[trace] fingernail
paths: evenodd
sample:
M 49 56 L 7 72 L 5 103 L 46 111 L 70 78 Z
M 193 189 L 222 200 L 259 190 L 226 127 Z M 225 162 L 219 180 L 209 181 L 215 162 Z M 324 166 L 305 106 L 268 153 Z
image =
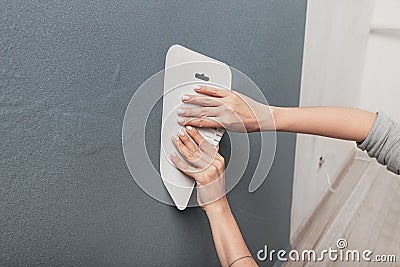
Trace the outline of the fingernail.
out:
M 182 98 L 183 101 L 189 100 L 191 98 L 187 95 L 183 95 Z
M 201 86 L 199 85 L 197 85 L 193 87 L 195 88 L 193 89 L 197 90 L 201 89 Z
M 186 129 L 190 131 L 193 129 L 192 126 L 186 126 Z
M 184 123 L 185 120 L 182 118 L 177 118 L 177 122 L 180 123 Z
M 183 129 L 179 132 L 179 135 L 183 137 L 184 135 L 185 137 L 185 133 Z
M 181 115 L 185 113 L 186 112 L 182 109 L 178 109 L 177 112 L 178 115 Z
M 172 157 L 176 158 L 177 156 L 178 155 L 174 152 L 170 154 L 172 155 Z
M 170 138 L 174 141 L 175 139 L 175 141 L 179 141 L 179 138 L 177 136 L 173 136 Z

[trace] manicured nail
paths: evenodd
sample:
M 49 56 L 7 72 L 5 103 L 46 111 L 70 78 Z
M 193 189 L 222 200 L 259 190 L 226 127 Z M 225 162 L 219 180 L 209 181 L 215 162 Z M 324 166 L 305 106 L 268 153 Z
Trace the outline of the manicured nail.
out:
M 172 136 L 171 139 L 173 141 L 179 141 L 179 138 L 176 136 Z
M 201 86 L 199 85 L 197 85 L 193 87 L 195 88 L 193 89 L 197 90 L 201 89 Z
M 174 152 L 170 154 L 172 155 L 172 157 L 176 158 L 177 156 L 178 155 Z
M 185 137 L 185 133 L 183 129 L 179 132 L 179 135 L 183 137 L 184 135 Z
M 178 109 L 177 112 L 178 115 L 181 115 L 185 113 L 186 112 L 182 109 Z
M 183 95 L 182 98 L 183 101 L 186 101 L 190 99 L 191 98 L 187 95 Z
M 184 119 L 179 117 L 178 119 L 177 117 L 177 122 L 180 123 L 184 123 L 185 120 Z
M 190 131 L 193 130 L 192 126 L 186 126 L 186 129 Z

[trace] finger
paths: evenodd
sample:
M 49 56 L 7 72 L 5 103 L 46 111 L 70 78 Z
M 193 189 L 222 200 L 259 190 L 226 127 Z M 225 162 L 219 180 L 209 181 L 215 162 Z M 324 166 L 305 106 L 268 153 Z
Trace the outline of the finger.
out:
M 200 150 L 204 151 L 207 155 L 213 159 L 214 159 L 216 154 L 217 154 L 217 150 L 206 140 L 204 138 L 196 129 L 192 127 L 192 129 L 187 128 L 187 132 L 189 135 L 199 147 L 201 149 Z
M 217 121 L 217 117 L 209 118 L 200 118 L 182 117 L 178 117 L 177 122 L 179 125 L 186 126 L 192 126 L 202 128 L 223 128 L 223 126 Z
M 180 139 L 181 138 L 176 137 L 172 137 L 171 139 L 176 148 L 183 157 L 186 158 L 188 154 L 191 154 L 191 152 Z
M 210 164 L 206 162 L 202 159 L 202 153 L 198 148 L 197 151 L 190 151 L 182 142 L 179 138 L 177 139 L 174 137 L 172 137 L 172 141 L 175 146 L 185 160 L 186 160 L 195 166 L 200 168 L 204 168 Z
M 197 169 L 189 165 L 180 159 L 176 154 L 177 153 L 172 153 L 170 156 L 171 160 L 178 170 L 179 170 L 185 174 L 193 178 L 195 178 L 198 171 Z
M 219 100 L 219 98 L 211 97 L 207 96 L 203 96 L 186 94 L 182 96 L 182 102 L 195 105 L 207 107 L 214 107 L 223 105 L 223 104 L 222 100 Z
M 197 143 L 194 143 L 190 137 L 189 139 L 190 134 L 185 135 L 189 137 L 187 138 L 194 144 L 196 148 L 195 151 L 197 152 L 198 150 L 201 154 L 201 158 L 205 163 L 210 164 L 213 162 L 215 153 L 212 152 L 212 150 L 208 150 L 209 142 L 203 138 L 199 132 L 191 126 L 186 126 L 186 133 L 190 132 L 194 132 L 194 135 L 197 131 L 198 138 L 201 140 L 198 147 Z M 208 147 L 206 149 L 209 153 L 201 149 L 201 146 L 205 146 L 204 145 Z M 214 150 L 216 149 L 214 148 L 213 148 Z
M 188 108 L 180 107 L 177 111 L 177 112 L 179 116 L 190 117 L 198 117 L 196 118 L 203 117 L 214 117 L 219 116 L 217 115 L 221 113 L 220 108 L 216 107 L 202 107 Z
M 185 130 L 183 129 L 181 129 L 178 135 L 183 144 L 192 152 L 200 150 L 199 149 L 197 145 L 195 145 L 195 144 L 185 132 Z
M 197 146 L 204 141 L 206 141 L 204 137 L 200 134 L 198 130 L 195 128 L 187 126 L 186 129 L 187 129 L 187 133 L 193 140 L 196 144 Z
M 221 89 L 212 87 L 204 86 L 199 86 L 199 88 L 196 88 L 195 86 L 195 91 L 198 93 L 207 95 L 215 97 L 224 97 L 228 95 L 229 93 L 229 91 L 225 89 Z

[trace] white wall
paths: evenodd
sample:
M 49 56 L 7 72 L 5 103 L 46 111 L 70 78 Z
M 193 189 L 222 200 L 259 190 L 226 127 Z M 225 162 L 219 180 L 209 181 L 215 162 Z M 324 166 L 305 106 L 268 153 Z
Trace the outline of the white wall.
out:
M 370 20 L 374 6 L 374 0 L 309 0 L 308 4 L 305 39 L 300 106 L 337 106 L 358 107 L 360 103 L 360 98 L 366 54 Z M 298 135 L 296 150 L 292 212 L 291 233 L 293 238 L 306 221 L 329 188 L 327 177 L 327 172 L 333 181 L 351 158 L 355 149 L 355 143 L 313 136 Z M 325 157 L 325 162 L 321 168 L 317 167 L 320 156 Z
M 392 117 L 396 121 L 400 122 L 400 52 L 400 0 L 378 0 L 376 4 L 371 24 L 371 32 L 368 45 L 365 69 L 360 100 L 360 107 L 373 111 L 381 111 Z

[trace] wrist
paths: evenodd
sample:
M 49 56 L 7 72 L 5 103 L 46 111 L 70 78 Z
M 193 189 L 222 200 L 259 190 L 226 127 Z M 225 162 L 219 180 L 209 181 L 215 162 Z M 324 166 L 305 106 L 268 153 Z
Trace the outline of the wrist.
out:
M 283 131 L 285 128 L 285 118 L 286 108 L 277 107 L 273 106 L 270 106 L 271 113 L 274 121 L 276 131 Z
M 215 201 L 204 206 L 203 205 L 203 209 L 206 213 L 209 218 L 215 215 L 219 216 L 228 212 L 230 212 L 230 209 L 228 201 L 225 195 L 219 199 Z
M 260 103 L 256 103 L 258 104 L 254 107 L 255 119 L 254 126 L 256 132 L 264 131 L 268 131 L 275 130 L 274 124 L 273 121 L 273 117 L 274 107 L 264 104 Z

